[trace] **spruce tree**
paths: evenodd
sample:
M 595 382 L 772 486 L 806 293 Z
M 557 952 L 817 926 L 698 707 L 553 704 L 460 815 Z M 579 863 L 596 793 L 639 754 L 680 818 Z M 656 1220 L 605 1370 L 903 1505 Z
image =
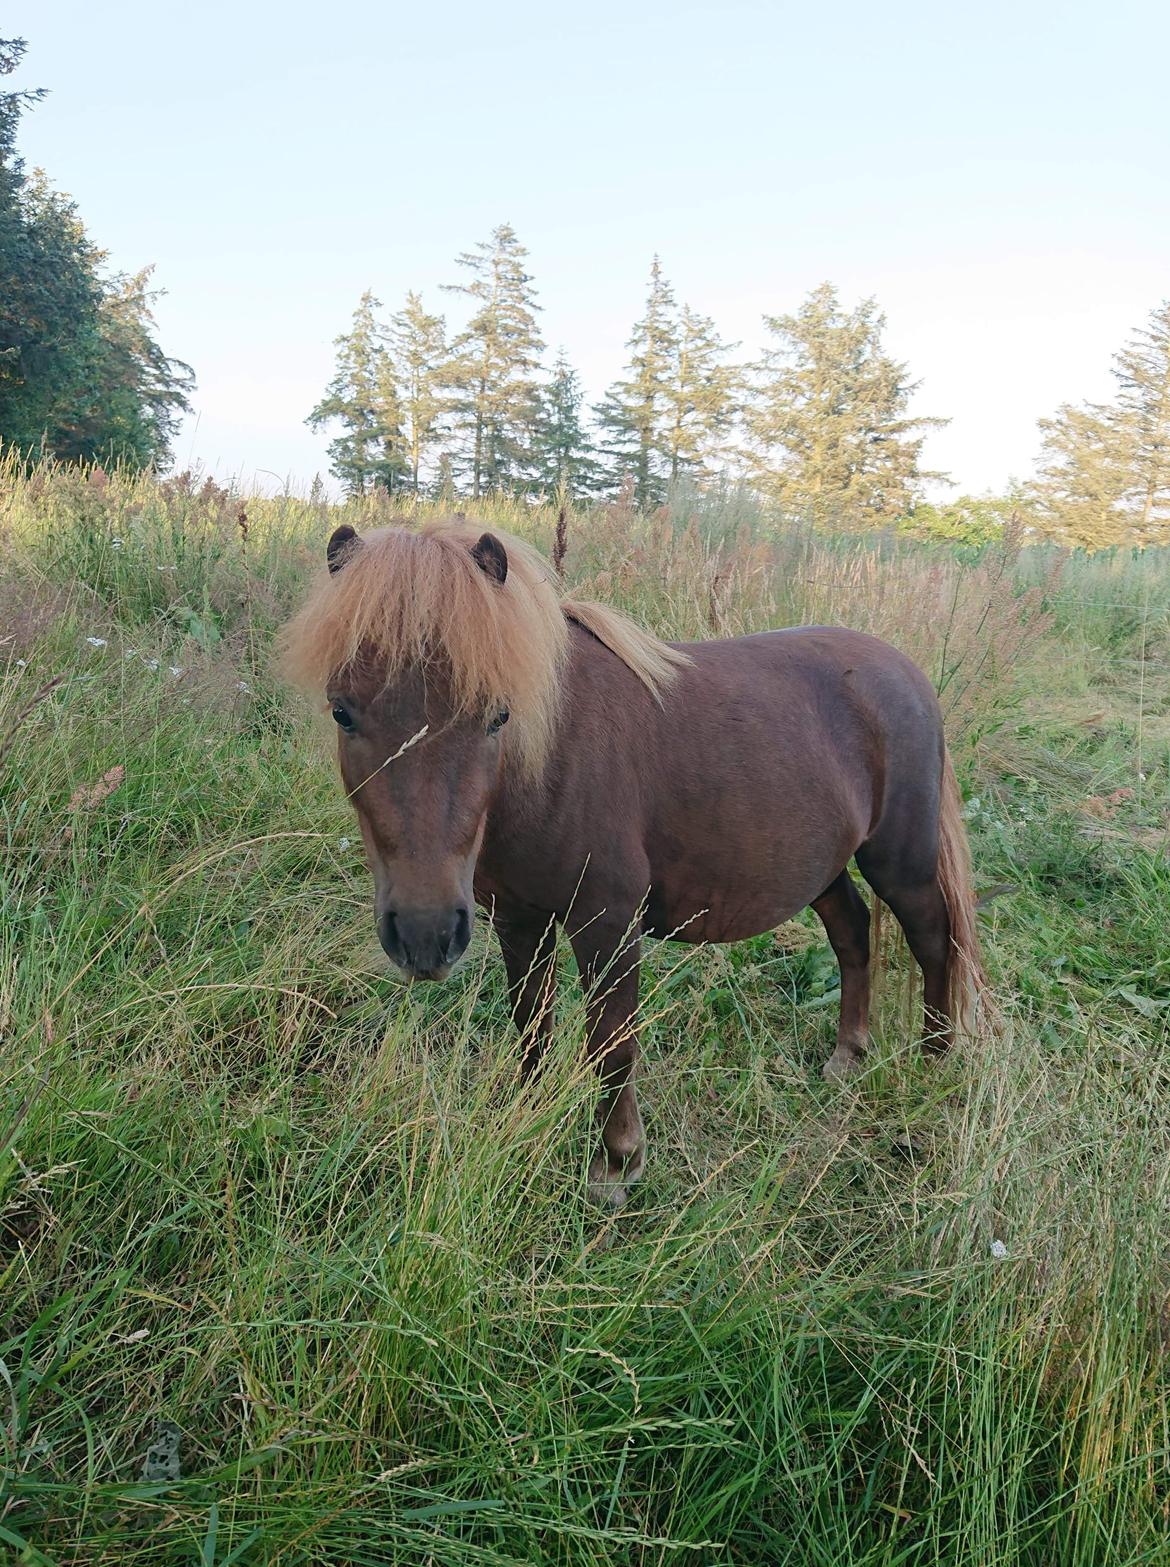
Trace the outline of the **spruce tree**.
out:
M 426 313 L 420 294 L 411 290 L 407 295 L 403 308 L 391 318 L 389 338 L 397 374 L 407 464 L 406 481 L 415 493 L 419 493 L 432 450 L 442 435 L 446 403 L 442 382 L 448 354 L 443 317 Z
M 522 484 L 529 477 L 534 427 L 539 409 L 539 390 L 536 376 L 544 346 L 537 324 L 537 304 L 531 278 L 524 266 L 527 254 L 510 225 L 502 224 L 472 252 L 461 253 L 456 262 L 471 274 L 472 282 L 446 286 L 475 302 L 473 317 L 454 343 L 445 378 L 450 389 L 451 427 L 462 437 L 472 498 Z
M 618 489 L 628 476 L 632 478 L 634 499 L 644 509 L 663 503 L 670 464 L 666 435 L 679 336 L 674 296 L 656 255 L 653 260 L 644 316 L 636 323 L 627 345 L 631 352 L 625 375 L 613 384 L 594 411 L 603 435 L 602 450 L 608 460 L 608 477 L 613 488 Z
M 393 492 L 411 467 L 402 428 L 402 414 L 393 364 L 385 344 L 385 332 L 375 315 L 381 304 L 367 289 L 353 315 L 351 330 L 334 340 L 338 350 L 336 372 L 323 397 L 305 420 L 312 429 L 336 422 L 341 424 L 344 432 L 331 441 L 328 448 L 331 470 L 351 495 L 361 495 L 379 486 Z
M 666 418 L 664 434 L 664 454 L 672 482 L 684 476 L 701 477 L 709 474 L 721 455 L 722 445 L 731 430 L 736 411 L 737 371 L 726 362 L 730 348 L 721 341 L 710 318 L 700 315 L 684 304 L 678 323 L 676 351 L 666 390 Z
M 602 481 L 591 442 L 582 422 L 583 393 L 578 374 L 560 350 L 550 380 L 542 389 L 533 450 L 533 482 L 548 493 L 562 493 L 573 499 L 596 494 Z
M 1128 481 L 1125 501 L 1132 514 L 1137 538 L 1143 543 L 1170 539 L 1170 299 L 1152 312 L 1148 324 L 1136 330 L 1129 343 L 1116 357 L 1114 373 L 1119 385 L 1118 405 L 1126 436 Z
M 1030 498 L 1040 529 L 1073 546 L 1102 547 L 1123 542 L 1132 526 L 1123 506 L 1126 483 L 1126 441 L 1115 408 L 1103 404 L 1063 405 L 1051 417 L 1037 421 L 1042 435 L 1040 466 Z
M 1042 436 L 1040 466 L 1031 493 L 1040 527 L 1066 543 L 1096 549 L 1125 543 L 1143 545 L 1170 541 L 1170 304 L 1169 300 L 1153 311 L 1149 321 L 1114 358 L 1113 374 L 1119 391 L 1111 404 L 1062 405 L 1052 417 L 1038 421 Z
M 908 403 L 918 383 L 910 382 L 906 366 L 892 359 L 881 346 L 885 321 L 874 300 L 864 300 L 849 314 L 842 309 L 835 288 L 825 283 L 811 293 L 795 316 L 765 317 L 765 325 L 775 341 L 756 368 L 758 379 L 746 415 L 752 481 L 786 511 L 824 527 L 840 521 L 887 525 L 912 509 L 925 479 L 943 477 L 920 469 L 921 449 L 927 430 L 948 423 L 944 419 L 907 416 Z

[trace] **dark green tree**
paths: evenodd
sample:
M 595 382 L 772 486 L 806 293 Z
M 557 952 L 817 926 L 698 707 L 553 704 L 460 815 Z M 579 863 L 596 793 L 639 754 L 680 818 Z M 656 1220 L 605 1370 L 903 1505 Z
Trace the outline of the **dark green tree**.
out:
M 666 435 L 679 336 L 674 296 L 656 255 L 653 260 L 645 311 L 627 344 L 631 354 L 624 376 L 612 385 L 595 411 L 602 434 L 601 449 L 606 457 L 609 483 L 616 489 L 630 476 L 635 502 L 645 509 L 663 502 L 669 473 Z
M 149 466 L 170 450 L 183 414 L 189 410 L 188 393 L 194 383 L 190 368 L 165 356 L 154 337 L 153 300 L 159 295 L 148 286 L 154 269 L 148 267 L 136 274 L 111 278 L 100 301 L 95 332 L 88 339 L 83 388 L 73 400 L 71 411 L 54 429 L 51 443 L 58 458 L 83 462 L 122 461 L 137 469 Z
M 676 350 L 666 389 L 666 415 L 663 446 L 671 482 L 686 476 L 697 478 L 709 476 L 719 461 L 735 419 L 738 371 L 726 362 L 731 349 L 721 341 L 710 318 L 700 315 L 684 304 L 678 321 Z
M 419 293 L 410 291 L 403 308 L 391 318 L 389 338 L 398 380 L 400 405 L 407 462 L 406 480 L 413 491 L 419 493 L 432 450 L 443 435 L 447 404 L 443 381 L 448 355 L 443 317 L 426 313 Z
M 15 149 L 20 110 L 42 93 L 0 93 L 0 441 L 26 454 L 45 454 L 67 460 L 125 462 L 138 468 L 165 463 L 180 415 L 188 409 L 193 378 L 189 367 L 164 355 L 155 338 L 147 270 L 132 277 L 105 275 L 106 256 L 89 241 L 74 204 L 52 190 L 43 176 L 27 177 Z M 26 49 L 22 40 L 0 41 L 0 76 L 11 73 Z
M 445 378 L 450 392 L 451 424 L 464 449 L 463 458 L 473 500 L 485 493 L 521 486 L 530 476 L 533 436 L 540 403 L 537 373 L 544 346 L 537 323 L 538 304 L 525 263 L 528 254 L 509 224 L 500 225 L 471 252 L 461 254 L 456 262 L 471 274 L 472 282 L 445 287 L 470 299 L 475 307 L 470 322 L 454 343 Z
M 305 420 L 311 428 L 340 423 L 343 431 L 328 444 L 331 470 L 350 495 L 362 495 L 378 486 L 394 492 L 411 472 L 396 375 L 386 344 L 386 334 L 375 314 L 381 303 L 367 289 L 355 310 L 350 331 L 334 339 L 337 352 L 336 371 L 323 397 Z
M 573 499 L 596 495 L 604 482 L 590 438 L 582 419 L 584 397 L 578 374 L 561 350 L 558 354 L 550 379 L 541 392 L 533 449 L 533 483 L 548 493 L 563 493 Z

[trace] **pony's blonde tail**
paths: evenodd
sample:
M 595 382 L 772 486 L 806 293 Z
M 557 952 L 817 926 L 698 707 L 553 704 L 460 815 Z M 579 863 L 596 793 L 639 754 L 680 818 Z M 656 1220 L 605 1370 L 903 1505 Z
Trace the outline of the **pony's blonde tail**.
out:
M 946 903 L 952 940 L 947 969 L 947 1004 L 956 1032 L 970 1036 L 987 1017 L 987 987 L 976 922 L 976 902 L 972 879 L 970 849 L 962 815 L 962 800 L 949 751 L 944 748 L 939 820 L 938 881 Z

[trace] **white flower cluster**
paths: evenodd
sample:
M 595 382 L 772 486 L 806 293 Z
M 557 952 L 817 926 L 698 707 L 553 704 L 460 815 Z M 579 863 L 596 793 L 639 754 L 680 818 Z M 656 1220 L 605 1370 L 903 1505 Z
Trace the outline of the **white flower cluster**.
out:
M 156 657 L 144 655 L 134 648 L 127 648 L 123 654 L 126 661 L 137 659 L 149 672 L 157 672 L 160 668 L 160 660 Z M 168 669 L 171 676 L 175 679 L 181 678 L 186 672 L 184 666 L 169 665 Z

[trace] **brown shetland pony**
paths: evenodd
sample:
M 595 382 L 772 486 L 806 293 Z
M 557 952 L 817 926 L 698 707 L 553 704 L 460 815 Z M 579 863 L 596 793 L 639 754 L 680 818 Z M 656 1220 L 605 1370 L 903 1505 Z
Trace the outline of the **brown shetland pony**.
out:
M 811 903 L 823 922 L 841 969 L 841 1015 L 827 1078 L 855 1070 L 868 1044 L 869 913 L 847 870 L 850 859 L 899 921 L 925 978 L 925 1044 L 944 1049 L 982 981 L 968 855 L 958 793 L 932 685 L 912 662 L 882 641 L 843 629 L 808 627 L 684 645 L 664 645 L 606 606 L 559 600 L 548 566 L 526 545 L 452 521 L 412 531 L 391 527 L 361 539 L 345 526 L 328 541 L 328 570 L 285 635 L 292 676 L 327 698 L 337 723 L 341 774 L 357 813 L 374 882 L 377 931 L 386 953 L 410 978 L 445 979 L 468 946 L 475 903 L 489 910 L 502 948 L 526 1072 L 537 1062 L 552 1025 L 556 925 L 565 925 L 590 1000 L 589 1050 L 600 1066 L 599 1147 L 589 1170 L 592 1194 L 616 1207 L 645 1167 L 645 1138 L 634 1086 L 640 936 L 655 935 L 688 942 L 729 942 L 770 930 Z

